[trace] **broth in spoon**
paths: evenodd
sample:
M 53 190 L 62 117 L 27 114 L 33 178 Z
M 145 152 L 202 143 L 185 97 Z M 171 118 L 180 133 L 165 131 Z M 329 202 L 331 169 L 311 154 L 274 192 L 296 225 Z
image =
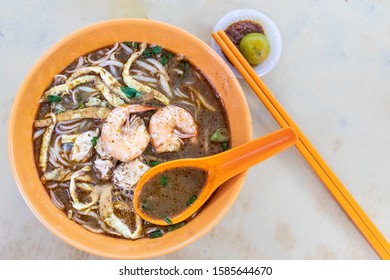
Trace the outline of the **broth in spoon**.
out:
M 224 152 L 216 155 L 201 158 L 183 159 L 167 162 L 157 166 L 151 169 L 142 176 L 135 189 L 134 196 L 134 207 L 136 212 L 145 220 L 154 224 L 163 225 L 180 223 L 192 215 L 203 206 L 216 189 L 229 179 L 238 174 L 248 169 L 254 165 L 278 153 L 294 144 L 298 139 L 295 131 L 291 128 L 285 128 Z
M 182 212 L 194 202 L 198 197 L 202 189 L 206 182 L 208 175 L 207 171 L 199 168 L 189 167 L 182 168 L 176 168 L 165 170 L 147 181 L 139 195 L 140 206 L 143 212 L 147 215 L 155 219 L 159 219 L 163 218 L 169 225 L 170 221 L 170 217 L 176 216 Z

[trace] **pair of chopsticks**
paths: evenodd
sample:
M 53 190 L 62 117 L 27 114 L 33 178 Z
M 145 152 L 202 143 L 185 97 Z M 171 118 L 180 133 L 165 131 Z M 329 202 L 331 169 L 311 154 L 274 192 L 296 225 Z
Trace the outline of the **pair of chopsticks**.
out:
M 244 78 L 252 89 L 281 127 L 290 127 L 294 128 L 299 138 L 296 147 L 320 178 L 342 208 L 367 240 L 379 256 L 383 259 L 390 259 L 390 246 L 385 238 L 372 222 L 363 210 L 344 186 L 299 128 L 279 103 L 246 60 L 228 37 L 223 30 L 211 34 L 224 53 Z

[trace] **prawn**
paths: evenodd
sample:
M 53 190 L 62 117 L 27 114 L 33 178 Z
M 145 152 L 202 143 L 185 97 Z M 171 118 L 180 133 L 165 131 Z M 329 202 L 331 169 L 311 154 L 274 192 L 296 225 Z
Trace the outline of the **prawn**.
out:
M 133 115 L 129 118 L 130 114 L 135 113 L 143 112 L 151 110 L 155 110 L 155 107 L 138 105 L 134 104 L 129 104 L 118 107 L 111 111 L 102 127 L 101 138 L 101 144 L 103 149 L 108 155 L 113 157 L 113 158 L 123 162 L 128 162 L 140 156 L 146 148 L 150 141 L 150 136 L 143 121 L 140 117 Z
M 149 132 L 151 136 L 151 142 L 157 153 L 178 151 L 183 143 L 182 139 L 189 138 L 195 142 L 198 135 L 198 127 L 190 112 L 183 108 L 173 105 L 169 105 L 159 109 L 155 114 L 152 115 L 149 124 Z

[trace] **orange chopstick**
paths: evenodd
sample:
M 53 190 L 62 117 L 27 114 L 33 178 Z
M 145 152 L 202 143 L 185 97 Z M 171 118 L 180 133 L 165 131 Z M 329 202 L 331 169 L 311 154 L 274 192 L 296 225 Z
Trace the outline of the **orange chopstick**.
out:
M 296 147 L 323 182 L 339 204 L 370 244 L 379 256 L 383 259 L 390 259 L 390 245 L 363 210 L 348 191 L 302 132 L 272 94 L 271 92 L 238 50 L 222 29 L 219 33 L 213 32 L 212 35 L 224 53 L 241 74 L 255 93 L 259 98 L 281 127 L 293 127 L 297 133 L 299 137 Z

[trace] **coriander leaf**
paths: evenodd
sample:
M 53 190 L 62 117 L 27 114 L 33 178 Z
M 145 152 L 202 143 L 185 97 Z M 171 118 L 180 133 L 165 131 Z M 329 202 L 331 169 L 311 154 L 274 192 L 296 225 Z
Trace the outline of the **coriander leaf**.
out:
M 159 164 L 159 162 L 155 160 L 153 160 L 149 162 L 149 166 L 152 167 L 153 167 Z
M 162 236 L 163 234 L 161 230 L 156 230 L 158 231 L 151 232 L 149 235 L 150 238 L 157 238 Z
M 168 62 L 169 61 L 167 57 L 166 56 L 162 56 L 159 61 L 164 67 Z
M 54 102 L 59 102 L 63 99 L 59 96 L 53 95 L 49 95 L 47 98 L 48 101 L 53 103 Z
M 97 136 L 93 136 L 91 140 L 91 142 L 94 148 L 97 144 L 97 141 L 98 137 Z
M 221 142 L 221 147 L 222 151 L 225 151 L 229 149 L 229 144 L 227 142 L 223 142 L 222 144 Z
M 162 55 L 159 61 L 160 61 L 160 62 L 164 67 L 167 63 L 168 65 L 169 60 L 173 57 L 173 54 L 170 52 L 164 50 L 163 52 L 162 50 Z
M 141 93 L 134 89 L 129 87 L 122 86 L 121 88 L 120 88 L 123 93 L 129 98 L 137 97 L 141 95 Z
M 138 43 L 136 42 L 122 42 L 127 46 L 132 47 L 136 49 L 138 49 Z
M 185 225 L 186 223 L 184 222 L 179 223 L 174 225 L 171 225 L 167 227 L 167 231 L 173 231 Z
M 210 140 L 213 142 L 217 142 L 221 143 L 229 141 L 230 137 L 230 134 L 228 129 L 224 128 L 219 128 L 211 135 Z
M 160 185 L 164 187 L 166 187 L 168 183 L 168 177 L 166 175 L 162 175 L 160 178 Z
M 162 47 L 158 46 L 154 46 L 156 47 L 151 48 L 153 53 L 156 54 L 158 54 L 162 52 Z
M 193 195 L 186 203 L 187 206 L 189 206 L 197 199 L 197 195 Z
M 180 68 L 181 66 L 181 70 L 183 70 L 185 72 L 189 70 L 190 69 L 190 65 L 188 61 L 184 61 L 183 63 L 182 61 Z
M 153 56 L 153 50 L 150 48 L 146 48 L 142 55 L 143 58 L 148 58 L 152 56 Z
M 172 222 L 168 217 L 164 217 L 164 219 L 170 226 L 172 223 Z
M 148 203 L 146 202 L 145 202 L 141 204 L 141 208 L 144 210 L 150 210 L 150 207 Z

